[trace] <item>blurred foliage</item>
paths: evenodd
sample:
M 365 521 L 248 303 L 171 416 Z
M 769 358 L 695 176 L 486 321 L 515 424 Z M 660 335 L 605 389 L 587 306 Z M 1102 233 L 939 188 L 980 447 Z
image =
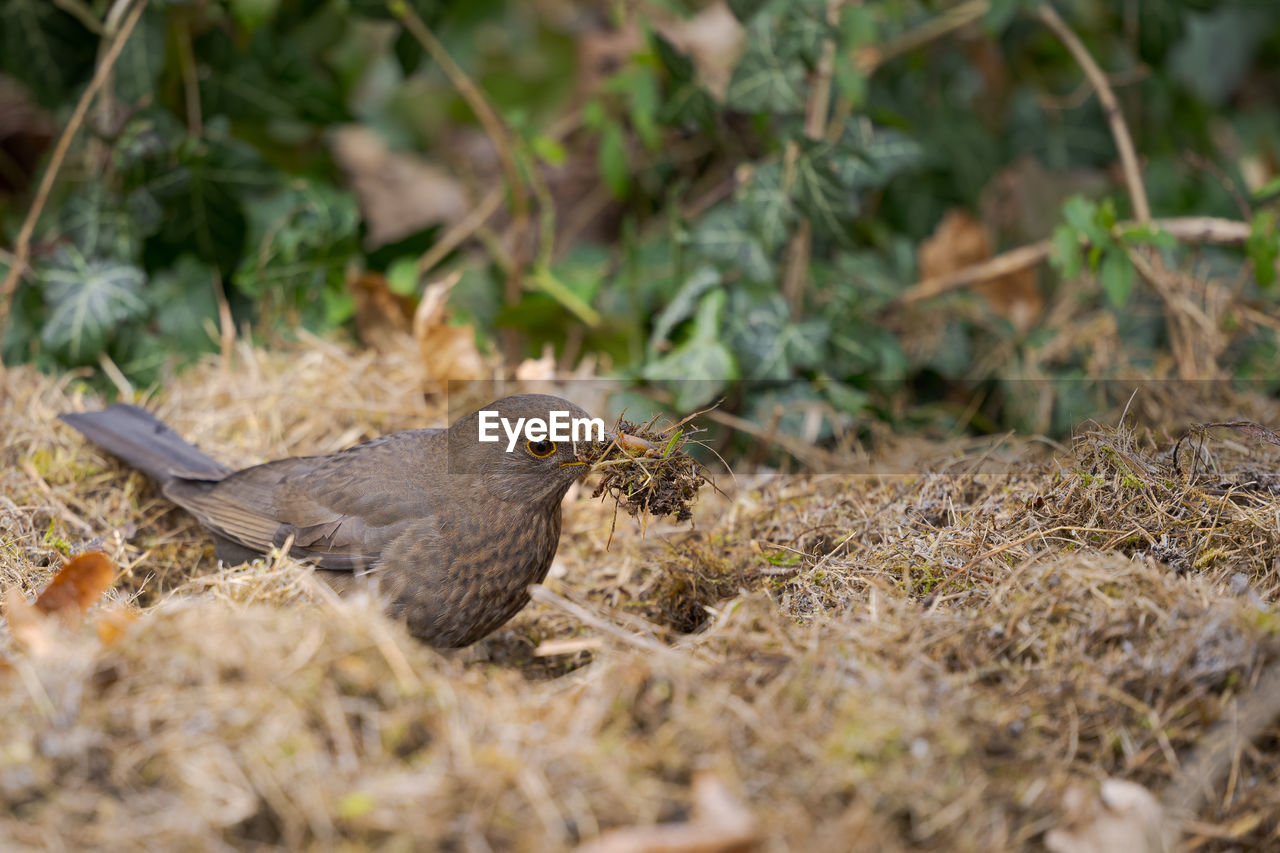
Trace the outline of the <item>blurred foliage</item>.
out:
M 468 270 L 453 305 L 490 346 L 503 328 L 517 329 L 523 354 L 538 355 L 544 343 L 605 354 L 620 375 L 667 390 L 678 409 L 696 408 L 727 392 L 733 406 L 758 421 L 820 403 L 839 416 L 900 416 L 902 397 L 939 404 L 930 418 L 994 427 L 1027 423 L 1017 381 L 1165 367 L 1170 334 L 1158 294 L 1138 277 L 1128 253 L 1141 245 L 1162 253 L 1167 264 L 1235 282 L 1233 297 L 1263 315 L 1274 309 L 1280 158 L 1280 4 L 1240 0 L 1166 0 L 1156 3 L 1074 3 L 1064 15 L 1115 84 L 1157 216 L 1213 215 L 1249 221 L 1252 236 L 1244 247 L 1181 246 L 1159 230 L 1131 225 L 1112 136 L 1076 62 L 1024 0 L 960 3 L 905 0 L 860 4 L 805 0 L 729 0 L 733 20 L 709 17 L 705 3 L 585 4 L 491 0 L 465 4 L 405 3 L 428 24 L 505 119 L 541 240 L 519 272 L 519 300 L 504 295 L 513 257 L 495 250 L 502 233 L 448 258 Z M 395 149 L 422 151 L 476 183 L 474 197 L 503 179 L 496 167 L 486 176 L 457 138 L 480 131 L 464 100 L 382 0 L 152 0 L 38 222 L 32 268 L 14 296 L 4 359 L 53 366 L 93 365 L 106 353 L 135 381 L 152 381 L 168 358 L 188 359 L 215 345 L 219 301 L 264 336 L 300 325 L 319 332 L 353 327 L 352 279 L 361 270 L 386 271 L 394 293 L 419 290 L 413 263 L 440 236 L 436 227 L 370 250 L 366 217 L 336 166 L 327 141 L 334 125 L 363 123 Z M 980 214 L 997 250 L 1051 237 L 1054 265 L 1031 285 L 1062 312 L 1039 311 L 1022 324 L 970 289 L 904 308 L 894 299 L 920 278 L 919 249 L 954 207 Z M 93 71 L 106 0 L 8 0 L 0 6 L 0 70 L 22 82 L 61 126 Z M 1223 321 L 1223 369 L 1243 375 L 1277 377 L 1274 331 Z M 741 51 L 717 87 L 688 37 L 693 16 L 723 33 L 742 28 Z M 1104 362 L 1070 317 L 1110 313 L 1121 353 Z M 582 166 L 605 200 L 586 217 L 553 180 Z M 999 405 L 961 415 L 939 389 L 959 381 L 988 388 Z M 30 196 L 0 195 L 3 231 L 16 235 Z M 579 218 L 594 226 L 553 246 L 550 239 Z M 918 33 L 977 8 L 964 26 Z M 588 68 L 589 46 L 610 60 Z M 623 48 L 601 47 L 621 31 Z

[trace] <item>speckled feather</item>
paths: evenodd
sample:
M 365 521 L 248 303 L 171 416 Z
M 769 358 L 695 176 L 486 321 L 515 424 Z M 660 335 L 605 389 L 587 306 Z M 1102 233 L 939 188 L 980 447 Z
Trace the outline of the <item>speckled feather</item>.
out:
M 505 442 L 479 443 L 476 413 L 460 419 L 447 430 L 415 430 L 391 434 L 330 455 L 282 459 L 232 472 L 198 451 L 144 410 L 121 404 L 100 412 L 66 415 L 62 418 L 100 446 L 157 480 L 164 495 L 188 511 L 214 534 L 220 560 L 239 562 L 293 540 L 290 554 L 314 563 L 341 589 L 351 573 L 372 575 L 393 616 L 405 619 L 413 635 L 441 647 L 469 645 L 504 624 L 528 602 L 527 587 L 544 579 L 557 548 L 561 523 L 561 501 L 571 483 L 583 472 L 570 445 L 561 443 L 547 458 L 537 459 L 521 442 L 508 454 Z M 567 410 L 574 418 L 588 415 L 567 400 L 545 395 L 517 395 L 486 405 L 504 418 L 548 418 L 550 410 Z

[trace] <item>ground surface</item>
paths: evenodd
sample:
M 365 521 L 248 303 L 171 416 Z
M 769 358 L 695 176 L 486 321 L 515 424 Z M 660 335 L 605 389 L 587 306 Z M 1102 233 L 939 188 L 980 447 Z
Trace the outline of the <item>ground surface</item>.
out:
M 447 657 L 420 646 L 365 601 L 339 601 L 289 559 L 220 569 L 197 525 L 54 419 L 57 412 L 101 404 L 74 381 L 13 369 L 0 382 L 0 577 L 32 596 L 68 554 L 98 547 L 122 567 L 113 587 L 85 625 L 42 650 L 26 648 L 2 629 L 6 664 L 0 667 L 0 836 L 22 849 L 106 846 L 119 849 L 442 845 L 445 849 L 562 850 L 616 828 L 684 822 L 714 842 L 756 837 L 763 850 L 1032 849 L 1069 842 L 1093 824 L 1102 780 L 1129 779 L 1181 813 L 1167 821 L 1196 849 L 1244 849 L 1280 843 L 1280 742 L 1265 692 L 1280 650 L 1273 604 L 1280 593 L 1277 458 L 1236 432 L 1216 433 L 1173 466 L 1166 436 L 1095 429 L 1058 451 L 1041 442 L 895 445 L 849 461 L 851 474 L 762 478 L 698 506 L 694 527 L 654 524 L 644 536 L 623 516 L 609 544 L 611 508 L 571 494 L 564 537 L 547 593 L 480 648 Z M 443 422 L 445 415 L 422 400 L 411 353 L 357 354 L 313 340 L 284 355 L 239 348 L 173 381 L 147 404 L 206 451 L 233 465 L 338 448 L 384 431 Z M 1170 428 L 1233 416 L 1280 424 L 1280 412 L 1259 400 L 1180 404 L 1148 400 L 1150 420 Z M 695 779 L 713 780 L 737 814 L 719 817 L 695 796 Z M 118 635 L 93 630 L 95 615 L 126 608 L 139 616 Z M 1214 753 L 1212 733 L 1220 720 L 1248 734 Z

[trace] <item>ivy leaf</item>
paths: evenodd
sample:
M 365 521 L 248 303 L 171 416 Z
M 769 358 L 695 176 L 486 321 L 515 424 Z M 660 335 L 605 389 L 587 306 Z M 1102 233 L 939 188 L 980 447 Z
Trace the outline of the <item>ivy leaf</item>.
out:
M 764 282 L 774 279 L 774 269 L 767 253 L 756 236 L 750 231 L 745 212 L 740 205 L 720 204 L 704 215 L 689 237 L 690 247 L 705 259 L 721 263 L 725 269 L 741 272 L 749 281 Z
M 667 72 L 673 82 L 678 83 L 688 83 L 694 80 L 695 66 L 690 58 L 678 50 L 671 42 L 658 32 L 652 30 L 650 37 L 654 52 L 662 66 Z
M 820 57 L 824 40 L 835 37 L 836 29 L 826 22 L 825 5 L 795 3 L 780 17 L 776 48 L 777 54 L 786 61 L 797 60 L 812 68 L 816 66 Z
M 213 340 L 208 331 L 209 324 L 216 324 L 218 315 L 216 292 L 216 270 L 189 253 L 179 258 L 176 264 L 154 275 L 149 288 L 152 302 L 156 307 L 155 316 L 156 331 L 170 351 L 180 352 L 188 360 L 195 356 L 213 349 Z
M 736 288 L 731 295 L 725 334 L 726 341 L 745 367 L 748 378 L 781 380 L 792 378 L 796 372 L 819 366 L 827 344 L 828 323 L 823 320 L 813 320 L 797 323 L 791 322 L 789 307 L 780 295 L 772 291 L 764 295 Z
M 1275 282 L 1277 273 L 1277 261 L 1280 256 L 1280 231 L 1277 227 L 1277 217 L 1273 211 L 1265 210 L 1256 214 L 1251 225 L 1251 230 L 1245 246 L 1247 255 L 1253 263 L 1255 277 L 1260 287 L 1268 288 Z
M 842 180 L 833 163 L 831 143 L 805 141 L 795 165 L 794 193 L 797 206 L 813 226 L 817 234 L 841 238 L 847 233 L 849 221 L 857 215 L 860 207 L 856 193 Z
M 273 185 L 278 178 L 265 164 L 254 149 L 236 141 L 206 138 L 180 141 L 168 155 L 146 165 L 144 187 L 165 211 L 159 239 L 179 252 L 191 250 L 226 273 L 235 268 L 244 250 L 246 224 L 240 197 Z
M 39 102 L 48 107 L 57 107 L 66 99 L 67 93 L 88 76 L 98 47 L 98 38 L 90 32 L 72 15 L 63 11 L 51 0 L 5 0 L 0 5 L 0 69 L 26 84 Z
M 706 266 L 699 268 L 685 280 L 675 295 L 654 321 L 654 326 L 649 342 L 650 352 L 656 351 L 657 346 L 668 338 L 677 325 L 692 316 L 702 297 L 713 288 L 718 287 L 723 280 L 719 272 L 712 267 Z
M 711 402 L 727 384 L 738 377 L 737 366 L 732 354 L 719 340 L 721 319 L 727 299 L 725 290 L 713 290 L 702 297 L 695 319 L 692 337 L 665 356 L 646 365 L 642 374 L 647 380 L 663 382 L 672 389 L 674 406 L 680 411 L 690 411 Z
M 127 262 L 135 261 L 141 254 L 143 234 L 135 214 L 115 195 L 98 182 L 90 182 L 83 185 L 64 202 L 58 217 L 58 228 L 62 236 L 70 240 L 84 257 L 111 259 Z
M 1122 249 L 1114 248 L 1103 254 L 1099 268 L 1099 282 L 1112 305 L 1118 308 L 1125 305 L 1134 284 L 1134 269 L 1126 253 Z
M 748 49 L 733 72 L 726 94 L 726 102 L 733 109 L 751 113 L 771 113 L 784 114 L 801 112 L 805 105 L 805 69 L 802 63 L 785 60 L 774 51 L 771 19 L 762 18 L 752 25 Z
M 628 196 L 631 184 L 629 162 L 624 131 L 619 123 L 611 121 L 606 123 L 602 129 L 597 157 L 599 171 L 606 186 L 615 198 L 622 200 Z
M 728 5 L 732 13 L 741 23 L 746 24 L 767 5 L 768 0 L 728 0 Z
M 359 217 L 355 199 L 349 194 L 318 182 L 293 186 L 248 204 L 250 242 L 246 255 L 234 277 L 235 287 L 256 298 L 272 292 L 298 308 L 315 327 L 322 328 L 330 325 L 348 309 L 338 298 L 335 292 L 344 289 L 344 270 L 347 263 L 359 250 L 357 241 Z
M 795 208 L 790 197 L 784 190 L 782 184 L 782 164 L 776 163 L 755 170 L 750 182 L 740 191 L 740 198 L 755 232 L 758 236 L 765 251 L 771 253 L 777 250 L 788 238 L 796 218 Z
M 146 273 L 135 265 L 109 259 L 87 259 L 74 248 L 64 246 L 60 248 L 51 261 L 38 267 L 37 272 L 47 307 L 47 316 L 41 332 L 41 341 L 74 364 L 85 363 L 98 355 L 115 334 L 120 323 L 146 315 L 148 307 L 141 293 L 147 281 Z
M 166 40 L 166 20 L 163 13 L 153 8 L 148 8 L 143 14 L 129 40 L 122 50 L 114 68 L 115 91 L 118 97 L 126 103 L 137 103 L 148 97 L 154 99 L 156 85 L 164 65 Z

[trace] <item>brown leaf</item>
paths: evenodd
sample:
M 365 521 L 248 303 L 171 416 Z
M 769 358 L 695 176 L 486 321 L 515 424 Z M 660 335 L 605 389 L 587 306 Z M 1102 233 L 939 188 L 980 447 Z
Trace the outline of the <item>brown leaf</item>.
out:
M 75 557 L 63 566 L 55 577 L 34 602 L 34 608 L 45 614 L 57 614 L 65 619 L 76 620 L 93 605 L 110 585 L 115 576 L 116 567 L 112 560 L 101 552 L 86 552 Z
M 384 274 L 366 271 L 350 279 L 350 289 L 355 305 L 355 322 L 360 339 L 368 346 L 381 351 L 389 348 L 389 344 L 400 336 L 409 334 L 414 310 L 412 300 L 391 292 Z
M 94 626 L 100 643 L 104 646 L 111 646 L 121 638 L 137 620 L 137 614 L 131 611 L 122 609 L 113 609 L 102 612 L 98 617 Z
M 376 133 L 362 126 L 348 125 L 337 129 L 332 136 L 332 151 L 335 160 L 346 174 L 359 200 L 362 214 L 368 228 L 365 245 L 371 249 L 393 242 L 435 224 L 454 224 L 469 212 L 471 205 L 460 182 L 444 169 L 413 153 L 392 151 Z
M 918 259 L 921 277 L 925 279 L 940 278 L 990 259 L 993 254 L 993 241 L 987 227 L 963 210 L 957 208 L 948 212 L 930 237 L 919 246 Z M 1037 283 L 1035 269 L 1028 268 L 978 283 L 973 288 L 986 298 L 994 312 L 1010 321 L 1019 331 L 1025 331 L 1042 315 L 1044 304 Z
M 461 278 L 461 272 L 457 272 L 428 286 L 414 316 L 413 335 L 418 344 L 427 379 L 435 381 L 482 379 L 486 374 L 484 361 L 475 344 L 475 333 L 471 326 L 452 326 L 445 324 L 448 318 L 447 301 L 449 294 Z

